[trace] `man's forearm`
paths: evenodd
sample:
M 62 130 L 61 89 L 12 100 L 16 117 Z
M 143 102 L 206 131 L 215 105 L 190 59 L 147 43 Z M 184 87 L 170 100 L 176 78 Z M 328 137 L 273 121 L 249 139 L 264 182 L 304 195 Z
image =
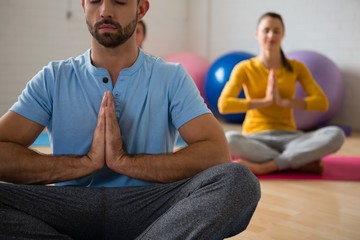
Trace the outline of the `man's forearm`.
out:
M 144 154 L 128 156 L 123 157 L 123 159 L 114 162 L 110 168 L 114 171 L 126 175 L 130 177 L 153 182 L 161 182 L 163 183 L 172 182 L 190 177 L 212 166 L 226 162 L 230 162 L 231 158 L 227 146 L 222 143 L 207 142 L 203 141 L 191 145 L 181 149 L 175 153 L 151 155 Z
M 87 156 L 54 156 L 41 154 L 20 145 L 13 143 L 0 142 L 0 181 L 25 184 L 45 184 L 63 181 L 70 180 L 82 177 L 94 172 L 97 167 L 92 165 L 91 162 Z

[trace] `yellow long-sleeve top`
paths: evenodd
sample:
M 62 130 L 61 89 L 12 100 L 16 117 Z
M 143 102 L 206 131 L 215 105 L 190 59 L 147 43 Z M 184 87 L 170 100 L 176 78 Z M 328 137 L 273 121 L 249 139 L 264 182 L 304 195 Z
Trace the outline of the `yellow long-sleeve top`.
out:
M 241 113 L 246 112 L 246 116 L 242 126 L 243 134 L 257 133 L 270 130 L 296 131 L 296 125 L 293 113 L 293 109 L 289 108 L 284 108 L 273 104 L 267 107 L 255 109 L 248 109 L 250 99 L 261 99 L 265 97 L 266 93 L 269 71 L 261 62 L 257 56 L 248 60 L 243 61 L 237 64 L 234 68 L 227 83 L 224 88 L 218 100 L 218 106 L 219 112 L 223 114 L 236 113 Z M 293 99 L 295 95 L 296 83 L 299 82 L 307 95 L 304 99 L 306 104 L 306 110 L 322 111 L 326 111 L 329 105 L 327 97 L 317 83 L 316 83 L 307 67 L 302 63 L 296 60 L 288 59 L 293 69 L 292 73 L 283 66 L 276 70 L 275 74 L 278 81 L 278 87 L 281 98 L 286 99 Z M 245 99 L 238 97 L 244 87 Z

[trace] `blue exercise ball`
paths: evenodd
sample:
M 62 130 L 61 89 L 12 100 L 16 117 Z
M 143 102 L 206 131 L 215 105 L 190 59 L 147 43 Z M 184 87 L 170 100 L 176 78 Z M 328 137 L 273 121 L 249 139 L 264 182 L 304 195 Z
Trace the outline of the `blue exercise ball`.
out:
M 236 64 L 242 61 L 256 56 L 248 52 L 238 51 L 234 51 L 221 56 L 217 59 L 211 64 L 204 83 L 205 87 L 205 97 L 207 102 L 210 109 L 216 117 L 230 123 L 243 123 L 246 113 L 234 114 L 220 114 L 217 107 L 218 99 L 226 83 L 229 79 L 232 71 Z M 238 97 L 243 98 L 245 97 L 244 92 L 242 90 Z

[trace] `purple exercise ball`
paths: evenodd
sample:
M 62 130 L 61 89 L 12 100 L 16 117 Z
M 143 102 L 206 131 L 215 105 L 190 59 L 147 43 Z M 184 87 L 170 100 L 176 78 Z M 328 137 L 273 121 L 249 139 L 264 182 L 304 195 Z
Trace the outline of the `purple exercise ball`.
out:
M 324 112 L 297 110 L 293 112 L 298 129 L 303 130 L 310 130 L 327 123 L 332 119 L 341 105 L 344 93 L 344 83 L 340 71 L 334 62 L 324 55 L 314 51 L 298 50 L 286 54 L 288 59 L 295 59 L 305 64 L 308 68 L 316 82 L 317 82 L 327 96 L 329 103 L 329 107 L 328 111 Z M 297 84 L 296 89 L 296 98 L 304 98 L 306 94 L 300 85 L 301 84 Z

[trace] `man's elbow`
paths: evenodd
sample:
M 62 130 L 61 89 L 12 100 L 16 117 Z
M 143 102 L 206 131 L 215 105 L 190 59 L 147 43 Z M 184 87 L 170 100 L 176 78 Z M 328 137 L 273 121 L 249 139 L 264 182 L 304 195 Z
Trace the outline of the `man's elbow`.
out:
M 219 164 L 224 163 L 232 162 L 231 161 L 231 152 L 229 147 L 226 141 L 225 143 L 219 144 L 217 149 L 216 158 Z

